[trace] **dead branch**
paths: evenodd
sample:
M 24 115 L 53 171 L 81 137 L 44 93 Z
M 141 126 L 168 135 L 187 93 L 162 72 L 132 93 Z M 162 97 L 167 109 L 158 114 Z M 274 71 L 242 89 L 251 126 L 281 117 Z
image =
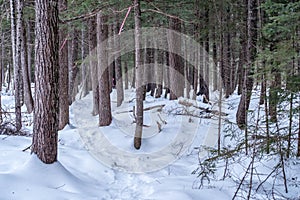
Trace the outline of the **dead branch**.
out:
M 163 105 L 159 105 L 148 107 L 143 109 L 143 111 L 148 111 L 156 108 L 161 109 L 166 105 L 164 103 Z M 117 113 L 115 114 L 120 114 L 124 113 L 133 112 L 135 111 L 135 106 L 133 106 L 133 109 L 128 111 L 115 112 Z
M 185 106 L 189 107 L 193 107 L 197 109 L 203 110 L 204 112 L 209 113 L 216 115 L 226 116 L 229 114 L 222 112 L 221 113 L 217 110 L 210 110 L 209 108 L 205 108 L 200 106 L 197 106 L 190 102 L 182 100 L 179 100 L 178 103 Z

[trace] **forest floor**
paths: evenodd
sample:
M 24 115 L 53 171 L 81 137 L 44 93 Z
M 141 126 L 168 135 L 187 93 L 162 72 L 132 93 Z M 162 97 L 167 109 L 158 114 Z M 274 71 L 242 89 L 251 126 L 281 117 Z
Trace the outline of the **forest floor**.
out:
M 0 200 L 23 199 L 103 199 L 112 200 L 139 199 L 151 200 L 161 199 L 168 200 L 217 199 L 224 200 L 232 198 L 239 184 L 231 179 L 221 180 L 223 171 L 216 172 L 216 181 L 200 179 L 193 173 L 199 166 L 199 161 L 207 157 L 208 153 L 202 146 L 214 147 L 216 145 L 218 130 L 218 118 L 200 108 L 218 109 L 216 101 L 210 105 L 204 104 L 199 101 L 191 101 L 183 98 L 176 101 L 169 101 L 163 98 L 155 99 L 148 95 L 145 100 L 144 133 L 141 150 L 133 149 L 133 137 L 135 124 L 132 110 L 135 103 L 134 90 L 126 90 L 124 102 L 120 107 L 116 107 L 116 92 L 112 93 L 112 104 L 113 122 L 109 127 L 97 128 L 98 118 L 91 115 L 92 105 L 92 98 L 90 94 L 86 97 L 73 103 L 70 109 L 71 113 L 71 124 L 59 132 L 58 162 L 48 165 L 41 163 L 35 155 L 31 155 L 29 149 L 22 151 L 31 145 L 31 136 L 16 136 L 0 135 Z M 234 96 L 228 100 L 221 110 L 229 115 L 225 118 L 234 121 L 238 96 Z M 299 179 L 299 165 L 289 165 L 287 176 Z M 13 96 L 2 96 L 2 103 L 8 110 L 13 108 Z M 25 130 L 32 132 L 32 115 L 23 115 Z M 300 196 L 297 186 L 293 186 L 289 196 L 296 198 Z M 230 169 L 241 177 L 245 168 Z M 221 122 L 223 129 L 225 123 L 223 118 Z M 243 160 L 240 166 L 247 162 Z M 160 131 L 158 123 L 162 126 Z

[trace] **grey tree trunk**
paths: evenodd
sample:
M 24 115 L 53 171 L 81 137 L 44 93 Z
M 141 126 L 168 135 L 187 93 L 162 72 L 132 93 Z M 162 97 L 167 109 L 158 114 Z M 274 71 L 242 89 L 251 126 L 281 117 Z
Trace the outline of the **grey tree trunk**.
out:
M 21 79 L 22 81 L 21 64 L 21 39 L 22 21 L 23 5 L 23 1 L 21 0 L 15 1 L 11 0 L 10 2 L 11 12 L 11 26 L 12 48 L 13 57 L 14 77 L 15 99 L 15 105 L 16 125 L 16 129 L 19 130 L 22 128 L 21 109 L 22 84 Z M 16 20 L 16 16 L 17 14 L 17 18 Z
M 50 164 L 57 161 L 57 149 L 58 127 L 59 100 L 59 60 L 58 56 L 59 52 L 58 23 L 58 0 L 35 0 L 36 21 L 35 32 L 36 33 L 35 44 L 35 103 L 34 114 L 33 137 L 32 152 L 36 154 L 43 163 Z
M 32 59 L 33 59 L 32 55 L 33 51 L 32 52 L 33 48 L 33 45 L 34 47 L 31 34 L 32 26 L 32 24 L 28 21 L 26 22 L 27 34 L 27 53 L 28 59 L 27 57 L 28 63 L 28 72 L 29 82 L 32 83 Z
M 61 24 L 59 28 L 59 84 L 60 82 L 59 89 L 59 130 L 62 130 L 68 123 L 69 125 L 69 79 L 68 58 L 68 29 L 65 24 Z M 58 5 L 59 12 L 63 12 L 68 9 L 67 8 L 67 0 L 59 0 L 59 7 Z
M 112 119 L 111 108 L 110 93 L 108 79 L 109 79 L 108 62 L 107 42 L 108 34 L 107 17 L 105 16 L 100 12 L 97 15 L 97 47 L 98 67 L 98 71 L 99 93 L 99 126 L 107 126 L 111 124 Z
M 136 80 L 136 86 L 135 84 L 136 90 L 136 124 L 134 140 L 134 146 L 136 149 L 140 149 L 142 140 L 143 122 L 143 98 L 144 94 L 143 79 L 143 74 L 144 68 L 143 70 L 142 62 L 143 62 L 140 42 L 141 40 L 141 15 L 140 4 L 140 0 L 134 0 L 133 2 L 135 6 L 134 9 L 135 34 L 135 58 Z

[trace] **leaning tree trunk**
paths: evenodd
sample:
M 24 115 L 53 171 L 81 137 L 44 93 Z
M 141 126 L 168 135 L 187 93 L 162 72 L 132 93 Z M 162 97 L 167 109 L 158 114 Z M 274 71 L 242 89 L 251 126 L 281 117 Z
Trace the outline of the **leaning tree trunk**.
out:
M 58 54 L 59 50 L 58 25 L 58 0 L 35 0 L 36 21 L 35 32 L 36 33 L 35 44 L 35 103 L 34 114 L 33 137 L 32 152 L 36 154 L 43 163 L 50 164 L 57 161 L 57 146 L 58 130 L 59 94 L 58 88 L 59 78 L 59 63 Z
M 255 0 L 248 0 L 247 4 L 248 6 L 247 30 L 248 37 L 247 40 L 247 50 L 246 54 L 247 60 L 247 66 L 244 72 L 244 79 L 242 95 L 240 101 L 236 115 L 237 122 L 238 126 L 242 129 L 246 127 L 247 123 L 247 113 L 249 106 L 252 92 L 253 84 L 253 70 L 256 53 L 257 29 L 257 1 Z
M 68 32 L 66 25 L 61 24 L 59 31 L 59 84 L 60 82 L 59 89 L 59 130 L 62 130 L 69 122 L 69 80 L 68 59 L 68 36 L 67 32 Z M 59 0 L 59 12 L 63 12 L 67 10 L 67 0 Z
M 107 42 L 108 34 L 107 17 L 105 16 L 100 12 L 97 15 L 97 47 L 98 67 L 98 71 L 99 93 L 99 126 L 107 126 L 111 124 L 112 118 L 111 110 L 110 93 L 108 80 L 109 78 L 108 63 Z
M 141 145 L 142 134 L 143 126 L 143 95 L 144 91 L 143 82 L 143 72 L 144 70 L 142 65 L 143 59 L 142 60 L 141 45 L 140 43 L 141 39 L 141 15 L 140 4 L 140 0 L 134 0 L 134 6 L 135 4 L 134 10 L 135 32 L 135 57 L 136 79 L 136 86 L 135 84 L 136 90 L 136 124 L 134 140 L 134 146 L 136 149 L 140 149 Z

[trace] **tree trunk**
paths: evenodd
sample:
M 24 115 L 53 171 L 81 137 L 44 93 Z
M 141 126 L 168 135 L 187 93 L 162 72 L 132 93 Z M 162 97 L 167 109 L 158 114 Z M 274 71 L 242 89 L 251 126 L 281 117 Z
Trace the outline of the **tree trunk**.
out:
M 27 33 L 27 47 L 28 51 L 27 49 L 28 59 L 27 57 L 28 63 L 28 71 L 29 83 L 32 83 L 32 61 L 33 57 L 32 59 L 33 47 L 34 45 L 32 39 L 31 32 L 32 28 L 33 30 L 31 22 L 27 21 L 26 23 Z
M 14 76 L 15 98 L 15 105 L 16 125 L 16 129 L 19 130 L 22 128 L 21 109 L 22 84 L 21 79 L 22 79 L 21 68 L 21 38 L 22 22 L 23 4 L 23 0 L 14 1 L 10 0 L 11 12 L 11 24 L 12 46 L 13 58 Z M 17 20 L 15 17 L 17 14 Z
M 164 98 L 167 98 L 167 96 L 170 92 L 170 76 L 169 67 L 164 67 L 163 70 L 163 77 L 164 83 L 165 93 Z M 168 52 L 164 52 L 163 55 L 163 60 L 164 66 L 169 66 L 169 54 Z
M 66 26 L 66 25 L 61 24 L 59 30 L 59 84 L 60 82 L 59 89 L 59 130 L 62 130 L 69 122 L 69 79 L 68 58 L 68 30 Z M 67 10 L 67 0 L 59 0 L 59 12 L 63 12 Z
M 27 49 L 28 51 L 27 42 L 27 36 L 26 32 L 25 23 L 22 21 L 21 23 L 23 24 L 21 32 L 21 62 L 23 79 L 24 97 L 24 102 L 26 106 L 28 114 L 29 112 L 30 114 L 33 110 L 33 99 L 31 90 L 31 86 L 28 69 L 28 54 Z
M 126 89 L 130 88 L 128 86 L 129 81 L 128 78 L 128 65 L 127 61 L 124 61 L 124 77 L 125 85 L 125 89 Z
M 88 87 L 89 74 L 89 69 L 88 65 L 85 61 L 86 56 L 87 52 L 86 46 L 86 42 L 85 40 L 87 31 L 86 22 L 83 22 L 83 27 L 81 30 L 81 60 L 83 61 L 81 64 L 81 82 L 82 86 L 81 97 L 85 97 L 88 93 L 89 92 Z
M 135 57 L 136 79 L 136 124 L 134 140 L 134 146 L 136 149 L 140 149 L 141 145 L 142 134 L 143 128 L 143 95 L 144 91 L 143 84 L 143 72 L 144 70 L 142 64 L 142 56 L 140 43 L 141 39 L 141 15 L 140 4 L 140 0 L 134 0 L 134 6 L 135 4 L 134 10 L 135 32 Z
M 89 20 L 89 62 L 91 74 L 92 89 L 93 97 L 93 106 L 92 115 L 96 115 L 99 114 L 99 92 L 98 77 L 98 73 L 96 57 L 97 35 L 95 30 L 96 24 L 96 22 L 95 17 L 91 17 Z
M 108 79 L 109 79 L 108 63 L 107 42 L 108 34 L 107 17 L 105 16 L 100 12 L 97 15 L 97 46 L 98 68 L 98 72 L 99 94 L 99 126 L 109 126 L 112 120 L 111 108 L 110 95 Z
M 68 43 L 70 48 L 68 54 L 70 59 L 68 63 L 69 67 L 70 78 L 69 79 L 69 105 L 70 105 L 75 101 L 75 97 L 77 93 L 77 88 L 76 81 L 77 75 L 79 71 L 77 60 L 78 60 L 79 46 L 78 48 L 79 40 L 79 36 L 78 31 L 74 26 L 73 29 L 71 32 L 71 41 L 72 42 Z
M 173 100 L 179 98 L 177 97 L 185 96 L 183 95 L 184 89 L 184 85 L 183 78 L 182 78 L 184 74 L 184 66 L 183 66 L 181 61 L 180 56 L 172 52 L 180 52 L 181 50 L 181 37 L 171 32 L 168 32 L 168 36 L 169 56 L 169 65 L 172 70 L 170 72 L 170 100 Z M 179 19 L 169 18 L 169 28 L 172 30 L 179 32 L 181 31 L 181 24 Z
M 57 9 L 58 1 L 56 0 L 35 0 L 36 23 L 35 30 L 36 34 L 35 43 L 35 103 L 34 114 L 33 137 L 32 152 L 36 154 L 43 163 L 50 164 L 57 161 L 57 149 L 58 127 L 59 97 L 58 93 L 59 75 L 59 63 L 58 54 L 59 50 L 58 25 L 58 7 Z
M 115 57 L 115 66 L 116 80 L 117 98 L 117 107 L 121 105 L 124 99 L 123 81 L 122 72 L 121 60 L 120 49 L 120 44 L 119 37 L 116 37 L 114 41 L 114 44 L 116 52 Z M 116 21 L 114 24 L 114 32 L 116 36 L 118 33 L 119 25 L 118 21 L 118 17 L 116 17 Z
M 162 94 L 163 84 L 163 67 L 161 66 L 165 66 L 163 64 L 163 53 L 158 50 L 157 47 L 157 41 L 155 41 L 154 46 L 155 44 L 154 55 L 154 66 L 155 70 L 156 84 L 157 85 L 156 88 L 155 98 L 160 98 Z M 160 63 L 159 61 L 160 59 Z
M 247 113 L 249 106 L 251 98 L 252 91 L 253 85 L 253 71 L 255 58 L 256 54 L 257 28 L 257 4 L 256 0 L 248 0 L 247 2 L 248 8 L 247 29 L 247 53 L 246 51 L 247 59 L 247 66 L 245 70 L 244 77 L 243 90 L 242 94 L 236 115 L 237 122 L 238 126 L 242 129 L 246 127 L 247 123 Z

